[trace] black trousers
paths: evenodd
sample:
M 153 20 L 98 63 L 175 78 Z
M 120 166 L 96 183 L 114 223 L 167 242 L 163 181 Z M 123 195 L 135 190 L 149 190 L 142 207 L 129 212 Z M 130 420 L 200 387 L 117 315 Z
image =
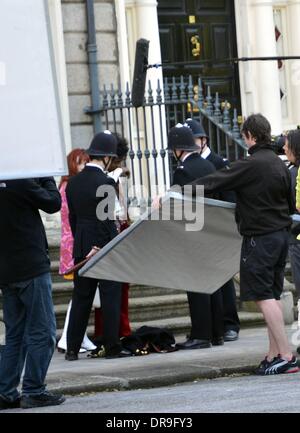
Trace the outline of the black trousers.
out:
M 187 292 L 192 326 L 191 330 L 190 339 L 196 339 L 211 340 L 215 338 L 223 337 L 224 333 L 223 314 L 223 299 L 221 290 L 219 289 L 214 294 L 210 295 L 192 292 Z
M 68 328 L 67 333 L 67 347 L 69 351 L 79 352 L 81 345 L 87 326 L 98 282 L 100 287 L 100 296 L 103 319 L 103 340 L 106 351 L 117 351 L 121 347 L 119 339 L 119 329 L 121 302 L 121 292 L 122 284 L 118 282 L 103 280 L 99 280 L 83 277 L 79 277 L 76 272 L 74 280 L 74 288 Z
M 222 286 L 220 290 L 221 290 L 223 298 L 223 302 L 224 324 L 224 331 L 233 330 L 239 333 L 240 327 L 240 323 L 237 311 L 236 300 L 236 293 L 234 283 L 232 278 Z

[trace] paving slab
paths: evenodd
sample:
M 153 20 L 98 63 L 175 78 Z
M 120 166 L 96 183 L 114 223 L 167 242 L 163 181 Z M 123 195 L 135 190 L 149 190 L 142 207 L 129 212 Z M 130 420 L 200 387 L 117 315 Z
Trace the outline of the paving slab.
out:
M 76 394 L 92 392 L 147 388 L 170 385 L 202 379 L 208 379 L 230 375 L 251 374 L 265 355 L 268 347 L 267 331 L 265 327 L 242 329 L 238 340 L 234 342 L 228 342 L 221 346 L 215 346 L 207 349 L 185 350 L 162 354 L 153 354 L 114 359 L 96 358 L 88 358 L 86 354 L 79 354 L 79 361 L 66 361 L 63 354 L 55 352 L 49 368 L 46 382 L 49 389 L 67 394 Z M 296 344 L 292 346 L 295 353 L 297 344 L 300 344 L 296 323 L 285 327 L 290 339 Z M 176 339 L 177 342 L 184 341 L 184 336 Z

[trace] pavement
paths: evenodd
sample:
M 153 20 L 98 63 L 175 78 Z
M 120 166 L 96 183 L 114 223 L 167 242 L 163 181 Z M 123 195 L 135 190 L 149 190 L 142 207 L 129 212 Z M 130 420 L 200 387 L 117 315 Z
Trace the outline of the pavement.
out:
M 153 354 L 114 359 L 96 358 L 88 358 L 86 353 L 79 355 L 79 361 L 66 361 L 63 354 L 55 352 L 50 365 L 46 381 L 50 390 L 72 395 L 95 392 L 149 388 L 174 385 L 180 383 L 196 381 L 202 379 L 209 379 L 233 375 L 252 374 L 259 363 L 264 357 L 268 347 L 267 331 L 265 327 L 241 329 L 238 341 L 228 342 L 221 346 L 215 346 L 207 349 L 185 350 L 162 354 Z M 285 326 L 294 352 L 300 343 L 300 332 L 295 324 Z M 184 336 L 176 339 L 177 343 L 185 340 Z

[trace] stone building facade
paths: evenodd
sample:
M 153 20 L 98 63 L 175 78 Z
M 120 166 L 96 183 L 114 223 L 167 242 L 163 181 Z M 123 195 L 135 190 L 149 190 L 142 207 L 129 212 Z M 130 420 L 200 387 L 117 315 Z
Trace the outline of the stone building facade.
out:
M 93 134 L 93 128 L 91 116 L 84 113 L 83 108 L 91 105 L 90 87 L 87 50 L 87 22 L 85 1 L 71 0 L 62 0 L 62 9 L 63 25 L 66 59 L 66 64 L 68 87 L 68 95 L 70 111 L 70 121 L 71 127 L 72 147 L 85 147 L 89 142 Z M 95 3 L 95 17 L 96 33 L 98 52 L 98 61 L 99 83 L 104 83 L 108 84 L 112 83 L 116 86 L 118 82 L 119 68 L 119 59 L 117 43 L 117 30 L 115 9 L 113 1 L 105 1 L 97 0 Z
M 67 149 L 87 146 L 93 134 L 92 117 L 84 113 L 84 108 L 91 105 L 91 95 L 87 48 L 87 20 L 85 0 L 48 0 L 51 12 L 53 28 L 53 37 L 56 41 L 57 65 L 62 86 L 61 97 L 65 121 L 65 130 Z M 131 82 L 133 73 L 135 43 L 138 38 L 150 39 L 149 63 L 158 63 L 161 58 L 156 0 L 94 0 L 98 64 L 98 74 L 100 90 L 104 84 L 109 88 L 112 82 L 116 87 L 119 83 L 124 90 L 126 81 Z M 300 18 L 300 0 L 235 0 L 235 13 L 238 57 L 289 55 L 299 55 L 298 49 L 300 38 L 298 22 Z M 285 129 L 292 128 L 299 124 L 300 98 L 299 60 L 283 62 L 283 68 L 279 70 L 277 62 L 248 62 L 239 64 L 240 89 L 242 112 L 244 116 L 256 111 L 262 111 L 270 120 L 275 134 Z M 161 70 L 148 70 L 148 78 L 154 82 L 163 76 Z M 278 31 L 275 39 L 275 26 Z

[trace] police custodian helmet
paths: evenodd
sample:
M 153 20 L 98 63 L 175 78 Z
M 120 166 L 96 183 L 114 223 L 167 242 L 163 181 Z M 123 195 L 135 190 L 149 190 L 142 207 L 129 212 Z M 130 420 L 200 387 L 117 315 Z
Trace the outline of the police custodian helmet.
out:
M 190 128 L 179 123 L 170 129 L 168 136 L 168 149 L 173 150 L 192 151 L 198 151 L 199 147 L 195 144 L 192 132 Z
M 184 126 L 186 126 L 190 128 L 192 132 L 194 137 L 205 138 L 203 137 L 208 138 L 208 137 L 201 123 L 191 118 L 187 118 L 184 124 Z
M 117 138 L 108 130 L 104 131 L 96 134 L 93 139 L 89 147 L 86 151 L 89 156 L 103 156 L 117 157 Z

